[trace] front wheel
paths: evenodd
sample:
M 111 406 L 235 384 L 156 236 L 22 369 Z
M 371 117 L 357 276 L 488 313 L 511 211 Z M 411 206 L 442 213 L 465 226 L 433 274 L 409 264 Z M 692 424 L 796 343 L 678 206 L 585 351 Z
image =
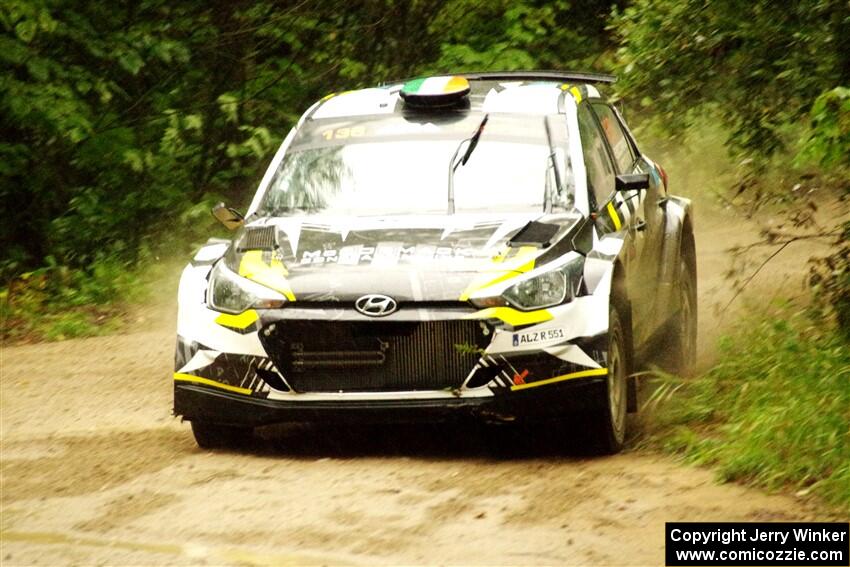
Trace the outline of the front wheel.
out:
M 598 448 L 605 453 L 618 453 L 623 447 L 626 435 L 627 391 L 627 380 L 629 364 L 627 356 L 626 337 L 621 317 L 616 307 L 612 305 L 609 310 L 608 373 L 599 409 L 592 415 L 591 424 L 596 435 Z
M 249 427 L 240 427 L 195 421 L 191 421 L 191 426 L 194 437 L 198 446 L 205 449 L 233 449 L 248 443 L 252 437 L 253 433 L 253 429 Z

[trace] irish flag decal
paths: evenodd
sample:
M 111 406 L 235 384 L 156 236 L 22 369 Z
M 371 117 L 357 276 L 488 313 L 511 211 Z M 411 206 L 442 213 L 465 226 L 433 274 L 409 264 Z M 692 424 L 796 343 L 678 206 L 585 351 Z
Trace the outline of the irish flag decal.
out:
M 466 78 L 459 76 L 449 77 L 432 77 L 416 79 L 405 83 L 400 93 L 401 97 L 408 103 L 419 105 L 440 105 L 449 104 L 462 98 L 470 92 L 470 85 Z

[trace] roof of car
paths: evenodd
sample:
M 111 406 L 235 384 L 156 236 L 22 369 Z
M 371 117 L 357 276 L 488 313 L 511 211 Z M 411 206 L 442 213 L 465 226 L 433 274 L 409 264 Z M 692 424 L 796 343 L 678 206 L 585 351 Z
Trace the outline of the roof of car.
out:
M 584 98 L 601 97 L 600 92 L 593 83 L 613 83 L 616 79 L 609 75 L 546 71 L 521 71 L 517 72 L 461 73 L 453 75 L 464 77 L 469 81 L 470 89 L 468 97 L 470 111 L 503 113 L 554 114 L 564 112 L 564 101 L 570 99 L 579 102 Z M 308 113 L 311 118 L 338 118 L 342 117 L 400 113 L 406 106 L 399 93 L 407 80 L 386 82 L 376 87 L 330 94 L 317 103 Z

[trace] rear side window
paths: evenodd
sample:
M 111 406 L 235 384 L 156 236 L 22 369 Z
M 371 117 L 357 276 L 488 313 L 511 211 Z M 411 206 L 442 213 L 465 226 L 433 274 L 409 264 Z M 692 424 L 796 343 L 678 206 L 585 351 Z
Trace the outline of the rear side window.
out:
M 594 103 L 593 108 L 597 115 L 604 134 L 613 152 L 615 160 L 617 164 L 619 172 L 624 173 L 631 173 L 635 160 L 635 155 L 627 137 L 619 121 L 609 105 L 602 103 Z
M 611 159 L 597 122 L 588 104 L 579 104 L 577 115 L 586 170 L 591 199 L 595 199 L 594 206 L 596 208 L 605 203 L 615 188 L 615 173 Z

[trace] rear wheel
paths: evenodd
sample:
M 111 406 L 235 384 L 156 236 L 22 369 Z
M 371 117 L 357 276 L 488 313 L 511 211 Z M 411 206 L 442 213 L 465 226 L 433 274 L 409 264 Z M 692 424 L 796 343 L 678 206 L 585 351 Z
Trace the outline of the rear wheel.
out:
M 620 451 L 624 444 L 626 433 L 627 395 L 627 377 L 629 373 L 629 362 L 627 357 L 626 338 L 621 317 L 616 307 L 612 305 L 609 312 L 608 373 L 599 409 L 592 416 L 591 425 L 595 431 L 598 448 L 605 453 L 615 453 Z
M 678 296 L 679 310 L 671 330 L 671 370 L 681 376 L 689 376 L 693 371 L 696 363 L 697 339 L 697 311 L 696 282 L 692 264 L 686 256 L 682 256 L 679 261 Z
M 206 449 L 229 449 L 236 448 L 248 442 L 252 437 L 253 429 L 249 427 L 244 427 L 216 424 L 196 421 L 192 421 L 191 424 L 193 435 L 199 447 Z

